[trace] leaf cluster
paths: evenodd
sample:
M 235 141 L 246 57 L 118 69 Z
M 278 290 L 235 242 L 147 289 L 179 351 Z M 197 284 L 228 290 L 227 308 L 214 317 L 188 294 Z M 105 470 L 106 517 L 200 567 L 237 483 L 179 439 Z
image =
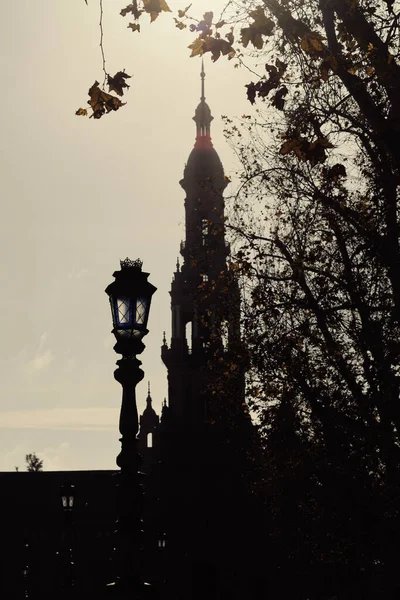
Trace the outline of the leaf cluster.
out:
M 118 97 L 105 91 L 99 87 L 99 82 L 95 81 L 88 92 L 89 98 L 88 103 L 92 110 L 89 118 L 100 119 L 103 115 L 117 110 L 124 105 Z M 107 80 L 110 92 L 114 92 L 121 96 L 124 94 L 124 88 L 129 88 L 129 86 L 126 82 L 126 79 L 131 77 L 124 72 L 118 72 L 112 77 L 108 75 Z M 79 108 L 75 114 L 79 116 L 87 116 L 88 112 L 87 109 Z

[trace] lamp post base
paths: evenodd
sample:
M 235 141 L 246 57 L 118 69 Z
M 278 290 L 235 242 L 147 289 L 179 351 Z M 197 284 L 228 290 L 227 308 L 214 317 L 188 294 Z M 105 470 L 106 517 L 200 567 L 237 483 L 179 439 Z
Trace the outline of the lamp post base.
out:
M 114 582 L 106 585 L 107 596 L 111 599 L 114 598 L 117 600 L 142 600 L 151 599 L 153 594 L 153 587 L 149 583 L 141 581 L 134 577 L 126 579 L 118 579 Z

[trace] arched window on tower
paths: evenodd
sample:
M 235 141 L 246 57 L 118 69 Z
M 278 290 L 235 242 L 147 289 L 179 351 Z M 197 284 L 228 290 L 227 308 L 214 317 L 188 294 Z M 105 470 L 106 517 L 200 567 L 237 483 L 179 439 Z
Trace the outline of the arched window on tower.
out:
M 221 341 L 224 348 L 225 349 L 229 348 L 228 347 L 228 324 L 226 320 L 221 321 L 220 330 Z
M 153 436 L 152 432 L 149 432 L 147 435 L 147 448 L 152 448 L 153 446 Z
M 204 246 L 207 244 L 209 232 L 209 224 L 207 219 L 202 219 L 201 225 L 202 245 Z
M 185 329 L 185 336 L 189 354 L 191 353 L 192 345 L 192 321 L 190 321 L 186 324 Z

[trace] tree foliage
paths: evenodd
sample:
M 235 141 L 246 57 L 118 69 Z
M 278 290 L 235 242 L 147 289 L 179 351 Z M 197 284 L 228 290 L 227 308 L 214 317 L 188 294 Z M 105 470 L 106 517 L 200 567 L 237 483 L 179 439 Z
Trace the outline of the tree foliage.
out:
M 243 325 L 252 365 L 249 380 L 252 407 L 257 413 L 264 441 L 271 539 L 278 568 L 284 566 L 299 576 L 298 597 L 390 597 L 396 590 L 396 569 L 392 556 L 400 534 L 397 507 L 399 492 L 400 274 L 398 185 L 400 162 L 398 135 L 400 127 L 399 7 L 388 1 L 318 0 L 308 2 L 264 0 L 265 18 L 273 20 L 273 29 L 250 41 L 265 63 L 265 75 L 247 86 L 248 99 L 259 108 L 254 119 L 244 115 L 238 123 L 226 118 L 226 131 L 242 161 L 241 188 L 232 203 L 231 227 L 237 235 L 236 267 L 242 275 L 245 294 Z M 250 3 L 242 2 L 243 11 Z
M 39 457 L 35 454 L 37 453 L 31 453 L 25 455 L 26 468 L 28 472 L 39 472 L 43 471 L 43 460 L 39 459 Z
M 265 468 L 261 484 L 268 510 L 271 587 L 281 592 L 286 585 L 279 573 L 291 572 L 298 583 L 297 598 L 394 597 L 397 583 L 396 549 L 399 543 L 400 460 L 400 275 L 399 218 L 400 126 L 399 5 L 391 0 L 241 0 L 229 4 L 218 20 L 211 11 L 196 19 L 187 7 L 179 11 L 174 23 L 180 31 L 188 27 L 196 36 L 189 47 L 192 56 L 210 55 L 214 62 L 224 56 L 240 64 L 248 53 L 265 64 L 261 76 L 246 86 L 248 101 L 258 108 L 254 117 L 245 114 L 238 123 L 226 118 L 226 132 L 242 162 L 241 187 L 231 203 L 230 227 L 236 237 L 236 252 L 231 267 L 243 278 L 243 331 L 248 345 L 250 408 L 256 412 L 263 438 Z M 133 3 L 121 12 L 133 17 L 132 31 L 139 32 L 142 15 L 158 16 L 164 10 L 160 3 Z

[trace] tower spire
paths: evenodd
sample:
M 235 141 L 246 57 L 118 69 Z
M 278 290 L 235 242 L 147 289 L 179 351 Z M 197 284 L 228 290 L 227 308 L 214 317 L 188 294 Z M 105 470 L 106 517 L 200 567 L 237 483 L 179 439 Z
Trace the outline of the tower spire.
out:
M 152 403 L 152 400 L 150 390 L 150 381 L 148 381 L 148 394 L 146 399 L 147 407 L 151 407 Z
M 204 64 L 204 60 L 202 57 L 201 74 L 200 72 L 201 80 L 201 102 L 204 102 L 205 100 L 205 77 Z
M 196 141 L 195 148 L 212 148 L 210 133 L 210 125 L 213 118 L 209 107 L 205 100 L 205 80 L 204 61 L 202 58 L 201 70 L 200 74 L 201 80 L 201 95 L 200 102 L 196 109 L 193 119 L 196 124 Z

